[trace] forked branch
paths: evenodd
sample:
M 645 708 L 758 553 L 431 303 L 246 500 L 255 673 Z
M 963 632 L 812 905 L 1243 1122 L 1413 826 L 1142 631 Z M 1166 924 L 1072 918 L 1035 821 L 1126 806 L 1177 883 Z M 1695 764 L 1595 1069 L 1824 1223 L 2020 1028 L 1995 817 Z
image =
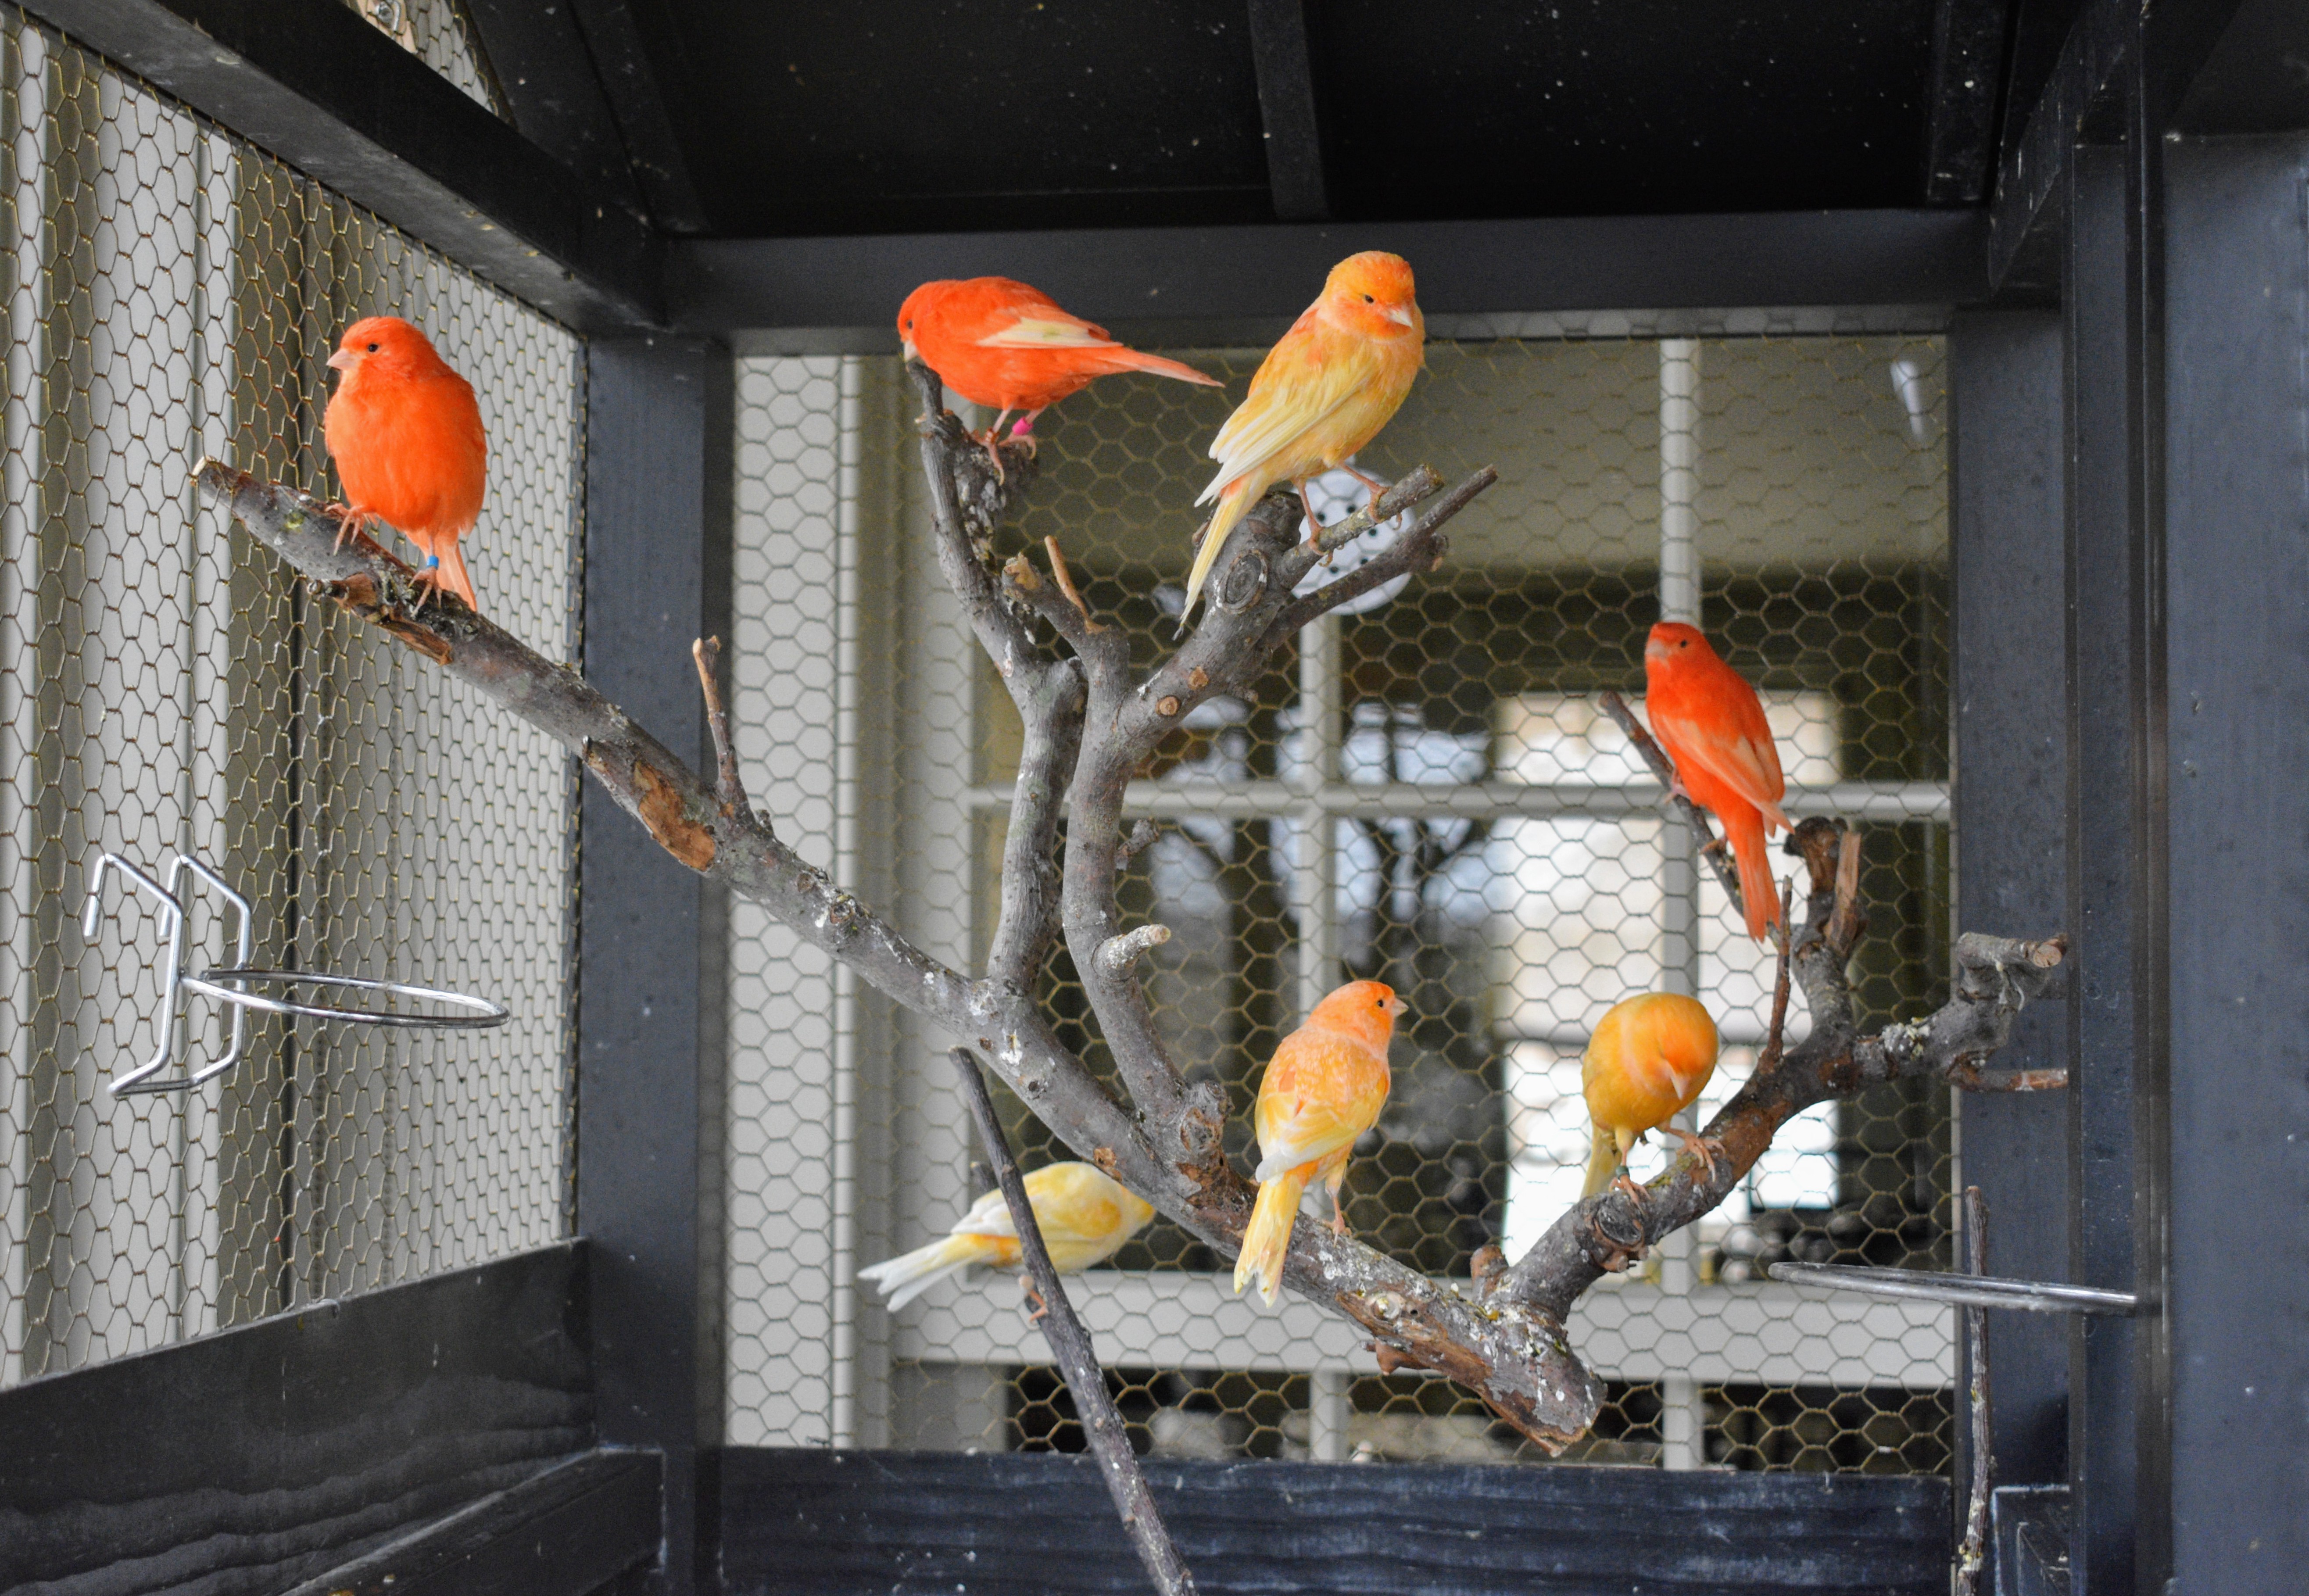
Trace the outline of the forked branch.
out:
M 994 547 L 1005 514 L 1034 478 L 1029 451 L 1006 443 L 1001 474 L 942 407 L 937 378 L 914 367 L 940 565 L 1025 723 L 1025 749 L 1005 848 L 1000 916 L 986 977 L 973 980 L 913 947 L 893 926 L 785 847 L 725 780 L 708 784 L 571 670 L 540 658 L 484 618 L 445 600 L 418 613 L 409 569 L 365 539 L 341 551 L 314 500 L 209 462 L 198 468 L 200 487 L 340 606 L 561 741 L 670 853 L 853 967 L 875 988 L 987 1051 L 992 1067 L 1057 1136 L 1224 1252 L 1238 1246 L 1253 1191 L 1220 1152 L 1224 1100 L 1214 1085 L 1185 1083 L 1158 1034 L 1135 965 L 1160 928 L 1123 927 L 1115 890 L 1122 863 L 1151 833 L 1121 834 L 1123 790 L 1195 707 L 1217 693 L 1248 691 L 1307 623 L 1372 586 L 1441 562 L 1447 522 L 1491 484 L 1488 469 L 1438 499 L 1441 480 L 1424 470 L 1388 490 L 1365 525 L 1436 501 L 1376 559 L 1302 599 L 1293 590 L 1323 553 L 1301 540 L 1295 497 L 1270 496 L 1244 518 L 1211 576 L 1215 601 L 1181 647 L 1134 680 L 1125 634 L 1094 624 L 1059 562 L 1046 582 L 1022 561 L 1004 569 Z M 1865 925 L 1857 899 L 1857 842 L 1829 822 L 1807 821 L 1794 840 L 1812 878 L 1804 925 L 1794 928 L 1786 961 L 1812 1014 L 1810 1035 L 1751 1079 L 1706 1133 L 1724 1152 L 1712 1176 L 1688 1156 L 1651 1184 L 1639 1207 L 1616 1191 L 1575 1206 L 1512 1268 L 1486 1268 L 1481 1300 L 1302 1219 L 1285 1262 L 1285 1283 L 1367 1327 L 1394 1363 L 1437 1369 L 1474 1391 L 1521 1432 L 1554 1449 L 1586 1431 L 1604 1394 L 1562 1333 L 1570 1305 L 1607 1267 L 1720 1203 L 1788 1117 L 1811 1102 L 1903 1076 L 1973 1077 L 2062 960 L 2063 945 L 1961 937 L 1955 995 L 1937 1014 L 1865 1038 L 1856 1034 L 1843 968 Z M 1033 995 L 1057 919 L 1131 1102 L 1118 1104 L 1053 1034 Z M 706 650 L 698 662 L 719 747 L 728 746 Z M 1673 773 L 1630 716 L 1624 721 L 1665 782 Z M 1070 653 L 1060 655 L 1037 636 L 1040 621 Z

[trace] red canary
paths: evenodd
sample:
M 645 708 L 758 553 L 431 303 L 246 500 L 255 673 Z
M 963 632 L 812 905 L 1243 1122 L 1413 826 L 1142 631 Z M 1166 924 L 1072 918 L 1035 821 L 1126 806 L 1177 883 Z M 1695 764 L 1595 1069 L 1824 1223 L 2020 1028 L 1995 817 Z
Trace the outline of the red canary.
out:
M 1202 385 L 1220 386 L 1217 380 L 1180 363 L 1129 349 L 1111 339 L 1104 329 L 1066 312 L 1044 293 L 1023 282 L 997 276 L 926 282 L 909 295 L 899 312 L 898 329 L 907 357 L 921 358 L 953 390 L 974 404 L 999 411 L 984 437 L 990 448 L 1011 411 L 1025 411 L 1013 436 L 1031 436 L 1032 422 L 1042 410 L 1106 375 L 1137 370 Z
M 1647 709 L 1653 730 L 1673 763 L 1679 781 L 1694 802 L 1718 815 L 1735 857 L 1748 933 L 1760 940 L 1781 917 L 1767 856 L 1767 831 L 1788 827 L 1780 805 L 1786 782 L 1764 710 L 1753 688 L 1720 660 L 1699 629 L 1684 624 L 1663 622 L 1653 626 L 1646 648 Z
M 1698 1098 L 1711 1075 L 1718 1057 L 1718 1032 L 1704 1007 L 1691 996 L 1654 992 L 1624 1000 L 1607 1013 L 1596 1030 L 1583 1058 L 1583 1091 L 1593 1122 L 1593 1149 L 1581 1195 L 1591 1197 L 1613 1183 L 1614 1170 L 1624 1168 L 1629 1152 L 1646 1132 L 1660 1128 L 1677 1137 L 1713 1171 L 1713 1155 L 1704 1142 L 1668 1122 Z
M 1323 998 L 1301 1027 L 1281 1041 L 1265 1074 L 1255 1106 L 1254 1124 L 1261 1158 L 1254 1174 L 1259 1187 L 1233 1276 L 1237 1295 L 1255 1275 L 1268 1306 L 1276 1300 L 1294 1217 L 1310 1180 L 1322 1178 L 1331 1193 L 1334 1233 L 1345 1234 L 1347 1227 L 1338 1203 L 1348 1157 L 1355 1140 L 1376 1123 L 1391 1087 L 1387 1056 L 1395 1020 L 1407 1006 L 1386 984 L 1369 980 L 1347 983 Z
M 1196 503 L 1218 503 L 1190 571 L 1181 623 L 1193 610 L 1206 577 L 1232 528 L 1273 485 L 1287 482 L 1298 490 L 1310 528 L 1320 524 L 1304 494 L 1306 479 L 1344 465 L 1386 426 L 1404 401 L 1423 361 L 1423 324 L 1408 263 L 1389 253 L 1371 251 L 1347 257 L 1331 269 L 1321 294 L 1268 354 L 1252 379 L 1248 397 L 1219 431 L 1208 452 L 1221 469 Z M 1384 485 L 1346 467 L 1378 496 Z
M 378 519 L 406 535 L 427 556 L 417 581 L 452 591 L 477 611 L 477 600 L 458 544 L 478 518 L 486 490 L 487 440 L 473 389 L 444 361 L 419 329 L 398 317 L 378 316 L 359 321 L 347 330 L 327 364 L 342 374 L 324 418 L 325 440 L 347 496 L 340 539 Z

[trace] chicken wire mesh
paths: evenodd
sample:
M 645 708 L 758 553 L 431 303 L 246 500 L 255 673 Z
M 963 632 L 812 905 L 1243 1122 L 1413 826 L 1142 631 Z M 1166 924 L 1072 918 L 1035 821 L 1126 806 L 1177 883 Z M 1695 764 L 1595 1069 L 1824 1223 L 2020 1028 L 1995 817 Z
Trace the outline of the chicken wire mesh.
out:
M 467 556 L 487 611 L 545 650 L 575 657 L 583 361 L 575 336 L 64 38 L 12 11 L 0 14 L 0 226 L 6 228 L 4 452 L 0 452 L 0 1385 L 549 1241 L 568 1232 L 575 789 L 561 750 L 307 593 L 281 565 L 194 496 L 190 467 L 203 453 L 319 492 L 332 488 L 320 433 L 330 349 L 347 322 L 377 310 L 411 316 L 475 384 L 491 438 L 489 497 Z M 114 1098 L 107 1083 L 159 1045 L 162 945 L 148 904 L 112 894 L 92 941 L 78 923 L 89 866 L 108 850 L 156 871 L 177 850 L 205 859 L 255 903 L 255 964 L 372 976 L 480 994 L 512 1010 L 506 1027 L 484 1032 L 394 1031 L 258 1018 L 234 1071 L 191 1091 Z M 229 963 L 223 921 L 206 897 L 194 905 L 189 967 Z M 219 1057 L 225 1017 L 195 1002 L 184 1034 L 195 1060 Z
M 1202 706 L 1130 791 L 1130 811 L 1165 822 L 1124 884 L 1125 917 L 1173 928 L 1144 967 L 1172 1053 L 1230 1096 L 1229 1153 L 1250 1168 L 1249 1110 L 1265 1058 L 1325 990 L 1353 976 L 1388 979 L 1406 999 L 1388 1108 L 1350 1164 L 1345 1212 L 1358 1237 L 1434 1275 L 1461 1278 L 1486 1242 L 1519 1252 L 1577 1196 L 1588 1144 L 1578 1058 L 1593 1023 L 1619 998 L 1659 986 L 1697 993 L 1727 1044 L 1699 1118 L 1736 1091 L 1765 1036 L 1770 972 L 1594 694 L 1613 686 L 1641 703 L 1643 634 L 1665 608 L 1695 616 L 1764 696 L 1789 772 L 1792 814 L 1836 813 L 1863 824 L 1872 931 L 1854 972 L 1862 1012 L 1881 1021 L 1941 1000 L 1949 891 L 1945 478 L 1938 340 L 1893 336 L 1436 341 L 1409 403 L 1358 463 L 1386 478 L 1428 461 L 1450 479 L 1494 462 L 1501 481 L 1455 524 L 1446 566 L 1310 628 L 1252 692 Z M 986 952 L 1019 724 L 935 569 L 907 396 L 895 359 L 743 360 L 738 383 L 737 708 L 749 784 L 788 834 L 940 958 L 975 969 Z M 1073 1407 L 1007 1278 L 979 1270 L 886 1313 L 855 1269 L 942 1235 L 982 1184 L 937 1035 L 742 907 L 730 945 L 729 1439 L 732 1442 L 1078 1449 Z M 1572 1338 L 1610 1388 L 1603 1417 L 1569 1459 L 1687 1466 L 1938 1472 L 1950 1457 L 1950 1318 L 1941 1307 L 1800 1294 L 1762 1277 L 1776 1258 L 1946 1267 L 1951 1144 L 1945 1093 L 1903 1085 L 1805 1114 L 1717 1213 L 1587 1295 Z M 1232 1295 L 1216 1254 L 1163 1218 L 1072 1285 L 1137 1445 L 1159 1455 L 1536 1461 L 1474 1397 L 1440 1379 L 1380 1373 L 1355 1327 L 1287 1294 L 1275 1311 Z M 1042 418 L 1039 480 L 997 555 L 1057 536 L 1094 614 L 1126 631 L 1141 666 L 1169 646 L 1211 438 L 1261 351 L 1167 351 L 1227 380 L 1226 394 L 1138 377 L 1103 381 Z M 1061 1036 L 1107 1071 L 1082 990 L 1061 947 L 1042 988 Z M 1007 1128 L 1028 1167 L 1071 1154 L 1006 1096 Z M 1342 473 L 1315 487 L 1327 517 L 1360 501 Z

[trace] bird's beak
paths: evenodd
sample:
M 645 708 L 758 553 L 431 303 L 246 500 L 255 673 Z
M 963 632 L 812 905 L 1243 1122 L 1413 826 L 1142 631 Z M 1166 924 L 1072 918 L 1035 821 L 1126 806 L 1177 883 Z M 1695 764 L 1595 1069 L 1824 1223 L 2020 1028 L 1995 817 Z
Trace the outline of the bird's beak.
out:
M 909 361 L 917 360 L 918 355 L 914 342 L 910 339 L 902 338 L 902 348 L 904 358 Z
M 1406 306 L 1388 309 L 1385 314 L 1388 319 L 1406 328 L 1410 328 L 1414 324 L 1412 309 Z
M 355 357 L 350 349 L 339 349 L 327 359 L 326 364 L 329 367 L 341 371 L 350 371 L 354 364 Z

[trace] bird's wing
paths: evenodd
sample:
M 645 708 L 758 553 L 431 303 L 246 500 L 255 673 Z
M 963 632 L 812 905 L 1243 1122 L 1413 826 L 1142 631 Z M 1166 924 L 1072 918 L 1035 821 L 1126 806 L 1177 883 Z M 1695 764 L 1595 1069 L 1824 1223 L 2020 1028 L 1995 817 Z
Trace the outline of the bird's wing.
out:
M 974 341 L 979 347 L 1032 349 L 1118 349 L 1121 347 L 1100 327 L 1068 314 L 1053 305 L 1016 306 L 1007 324 Z
M 1302 1163 L 1320 1160 L 1347 1148 L 1375 1123 L 1386 1100 L 1388 1083 L 1384 1062 L 1345 1041 L 1302 1033 L 1286 1039 L 1270 1066 L 1255 1109 L 1255 1123 L 1261 1159 L 1256 1175 L 1262 1181 Z
M 1677 717 L 1676 738 L 1682 755 L 1762 810 L 1775 814 L 1786 789 L 1777 750 L 1760 703 L 1725 703 L 1721 698 L 1710 700 L 1704 713 Z
M 1221 469 L 1196 503 L 1214 501 L 1226 484 L 1252 472 L 1281 454 L 1370 384 L 1382 367 L 1382 354 L 1369 341 L 1345 337 L 1304 318 L 1276 346 L 1253 378 L 1249 395 L 1222 427 L 1208 450 Z

